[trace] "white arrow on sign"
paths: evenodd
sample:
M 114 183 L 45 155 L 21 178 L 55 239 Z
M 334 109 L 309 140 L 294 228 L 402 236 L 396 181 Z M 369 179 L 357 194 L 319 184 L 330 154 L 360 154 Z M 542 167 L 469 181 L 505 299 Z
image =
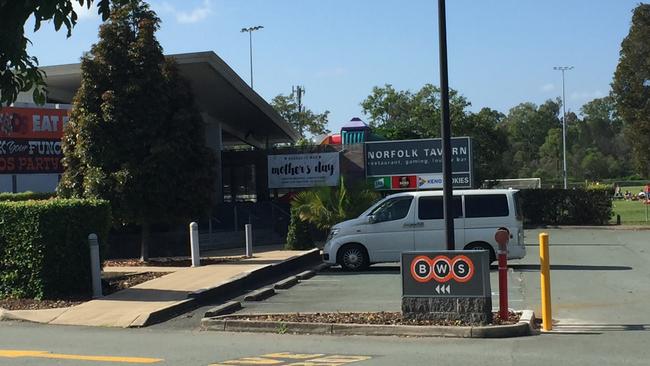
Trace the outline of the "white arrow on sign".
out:
M 450 289 L 450 285 L 442 285 L 442 286 L 438 284 L 435 288 L 436 293 L 441 294 L 445 294 L 445 293 L 449 294 L 451 293 Z

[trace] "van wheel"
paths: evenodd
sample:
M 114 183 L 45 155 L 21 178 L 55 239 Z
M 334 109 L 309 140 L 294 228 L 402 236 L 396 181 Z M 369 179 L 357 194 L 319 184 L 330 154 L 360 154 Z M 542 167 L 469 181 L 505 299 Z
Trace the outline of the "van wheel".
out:
M 489 253 L 489 262 L 492 263 L 496 261 L 496 255 L 492 246 L 487 243 L 483 242 L 474 242 L 476 243 L 471 243 L 467 245 L 464 249 L 467 250 L 487 250 Z
M 346 244 L 338 250 L 337 257 L 337 263 L 341 265 L 344 270 L 353 271 L 359 271 L 368 268 L 369 264 L 369 258 L 368 254 L 366 250 L 362 245 L 356 244 Z

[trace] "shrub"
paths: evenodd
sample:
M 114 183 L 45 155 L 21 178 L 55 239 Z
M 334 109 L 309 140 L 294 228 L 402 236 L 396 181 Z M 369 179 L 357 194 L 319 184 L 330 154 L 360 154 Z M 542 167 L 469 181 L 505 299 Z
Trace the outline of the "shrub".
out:
M 53 199 L 44 201 L 0 202 L 0 296 L 27 298 L 51 298 L 59 296 L 88 294 L 91 290 L 91 277 L 89 261 L 89 248 L 87 238 L 90 233 L 96 233 L 100 239 L 100 245 L 106 243 L 111 221 L 110 205 L 107 201 L 70 199 Z
M 10 193 L 6 192 L 0 193 L 0 201 L 17 201 L 38 200 L 46 200 L 55 197 L 56 193 L 42 192 L 37 192 L 25 191 L 27 192 L 15 193 Z
M 590 190 L 539 189 L 525 189 L 520 191 L 521 204 L 525 223 L 533 225 L 547 224 L 556 225 L 603 225 L 608 223 L 612 215 L 612 204 L 610 192 L 606 189 Z
M 357 217 L 379 199 L 379 194 L 373 190 L 364 185 L 360 185 L 348 187 L 342 177 L 339 186 L 335 187 L 319 187 L 304 191 L 297 194 L 291 204 L 299 215 L 301 220 L 311 223 L 319 230 L 326 232 L 336 223 Z
M 296 208 L 292 208 L 290 220 L 285 248 L 288 250 L 302 250 L 309 249 L 314 247 L 314 242 L 312 239 L 310 232 L 310 224 L 307 222 L 300 219 L 298 212 Z

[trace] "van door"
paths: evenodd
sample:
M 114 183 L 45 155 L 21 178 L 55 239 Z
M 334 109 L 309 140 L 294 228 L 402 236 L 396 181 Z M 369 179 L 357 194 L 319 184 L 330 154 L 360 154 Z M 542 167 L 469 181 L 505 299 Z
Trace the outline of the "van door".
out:
M 414 219 L 413 196 L 402 196 L 389 199 L 375 208 L 371 213 L 373 221 L 366 226 L 366 236 L 364 243 L 369 251 L 370 262 L 388 262 L 399 261 L 401 252 L 406 251 L 413 250 L 413 236 L 411 233 Z
M 422 196 L 417 198 L 417 209 L 415 214 L 414 233 L 414 242 L 416 250 L 446 250 L 445 226 L 442 196 Z M 462 249 L 464 245 L 464 225 L 462 200 L 461 196 L 453 196 L 454 225 L 454 232 L 456 244 L 456 249 Z
M 512 225 L 515 221 L 515 213 L 510 208 L 507 195 L 504 193 L 492 193 L 488 194 L 465 194 L 465 216 L 466 238 L 468 242 L 486 242 L 490 244 L 496 252 L 498 245 L 494 239 L 494 235 L 497 229 L 501 227 L 506 227 L 512 233 L 517 232 L 517 227 Z

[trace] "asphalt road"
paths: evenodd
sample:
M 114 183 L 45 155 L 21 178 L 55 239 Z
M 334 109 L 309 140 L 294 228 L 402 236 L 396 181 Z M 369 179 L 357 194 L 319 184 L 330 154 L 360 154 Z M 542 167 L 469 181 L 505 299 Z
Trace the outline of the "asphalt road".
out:
M 144 329 L 114 329 L 50 326 L 0 321 L 0 365 L 55 365 L 134 364 L 128 357 L 139 357 L 163 365 L 255 364 L 370 365 L 484 365 L 489 364 L 516 365 L 649 365 L 650 356 L 650 319 L 646 310 L 650 304 L 650 231 L 580 230 L 550 230 L 554 318 L 558 321 L 556 332 L 523 338 L 495 340 L 379 337 L 348 337 L 204 332 L 197 329 L 202 309 L 159 325 Z M 399 272 L 396 266 L 379 266 L 361 274 L 348 274 L 332 269 L 262 302 L 245 304 L 245 312 L 294 311 L 399 310 Z M 528 258 L 512 264 L 510 297 L 513 308 L 539 308 L 539 274 L 537 266 L 536 232 L 530 230 L 527 234 Z M 493 281 L 493 293 L 498 288 Z

